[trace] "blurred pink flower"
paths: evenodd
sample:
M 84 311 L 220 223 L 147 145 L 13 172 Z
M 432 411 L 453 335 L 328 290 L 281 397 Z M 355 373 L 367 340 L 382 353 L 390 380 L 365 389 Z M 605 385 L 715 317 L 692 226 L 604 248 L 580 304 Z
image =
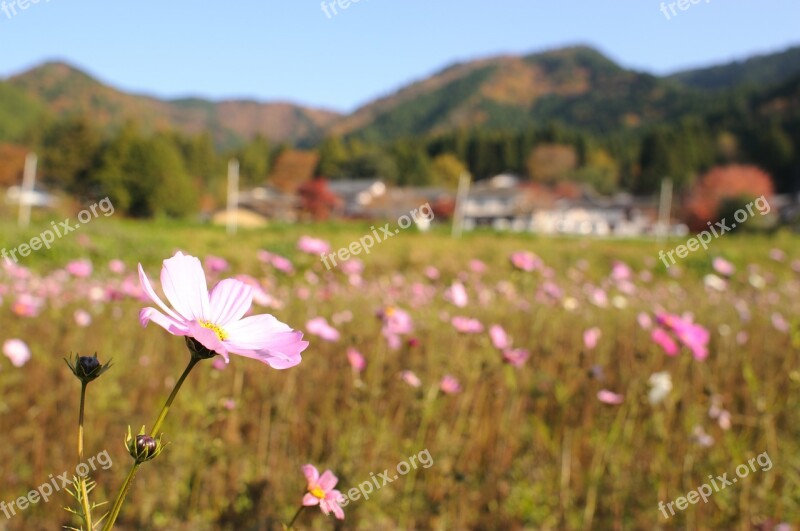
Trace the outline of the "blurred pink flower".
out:
M 593 350 L 596 346 L 602 334 L 601 330 L 597 327 L 593 327 L 585 331 L 583 335 L 583 339 L 584 345 L 587 350 Z
M 321 476 L 316 468 L 310 464 L 305 464 L 302 468 L 304 474 L 307 480 L 307 494 L 303 497 L 302 504 L 305 506 L 312 506 L 319 505 L 324 514 L 329 515 L 332 511 L 337 519 L 344 520 L 344 513 L 339 504 L 344 502 L 344 497 L 339 491 L 334 488 L 338 482 L 338 478 L 328 469 Z
M 205 257 L 204 263 L 207 269 L 213 273 L 217 273 L 225 271 L 229 268 L 228 262 L 223 258 L 211 255 Z
M 431 280 L 437 280 L 440 276 L 440 274 L 437 268 L 433 266 L 427 266 L 424 271 L 425 276 Z
M 267 264 L 284 273 L 291 274 L 294 270 L 292 263 L 288 258 L 262 250 L 257 251 L 257 258 L 263 263 Z
M 649 314 L 645 312 L 640 312 L 637 316 L 637 321 L 640 327 L 646 330 L 652 327 L 652 322 L 651 318 Z
M 347 354 L 348 360 L 353 370 L 359 373 L 363 372 L 366 366 L 366 362 L 362 354 L 354 348 L 350 347 L 347 350 Z
M 87 327 L 92 323 L 92 319 L 91 314 L 84 310 L 79 309 L 75 311 L 73 316 L 76 323 L 79 327 Z
M 298 250 L 310 254 L 318 255 L 330 253 L 330 244 L 326 241 L 308 236 L 302 236 L 299 240 L 297 246 Z
M 65 266 L 65 270 L 75 277 L 82 278 L 86 278 L 91 276 L 93 269 L 91 261 L 87 259 L 82 259 L 76 260 L 70 262 Z
M 623 262 L 619 261 L 615 261 L 612 268 L 611 277 L 616 281 L 628 280 L 632 277 L 632 273 L 631 269 L 628 265 Z
M 774 312 L 771 316 L 771 320 L 773 327 L 777 330 L 781 332 L 788 332 L 790 328 L 790 324 L 786 320 L 780 313 Z
M 455 394 L 461 392 L 462 388 L 458 380 L 454 376 L 450 375 L 445 375 L 440 382 L 440 390 L 446 394 Z
M 3 353 L 11 362 L 16 367 L 22 367 L 30 360 L 31 356 L 30 350 L 26 343 L 19 339 L 9 339 L 4 342 L 3 347 Z
M 782 262 L 786 259 L 786 254 L 783 250 L 776 248 L 774 248 L 770 250 L 769 255 L 771 259 L 775 261 Z
M 606 404 L 614 405 L 618 405 L 622 403 L 624 399 L 623 395 L 615 393 L 607 389 L 603 389 L 597 392 L 597 399 Z
M 513 366 L 517 368 L 521 368 L 525 363 L 529 359 L 530 355 L 529 351 L 521 348 L 517 348 L 515 349 L 507 349 L 503 350 L 503 357 L 506 362 Z
M 488 267 L 485 263 L 480 260 L 476 259 L 471 259 L 469 262 L 469 267 L 472 272 L 478 274 L 482 274 L 487 271 Z
M 655 328 L 651 334 L 651 339 L 663 349 L 668 356 L 675 356 L 678 352 L 678 346 L 669 334 L 663 328 Z
M 511 347 L 511 342 L 507 334 L 503 328 L 499 325 L 492 325 L 489 329 L 489 333 L 492 343 L 495 348 L 499 350 L 503 350 L 507 349 Z
M 413 331 L 413 323 L 409 314 L 403 310 L 392 306 L 387 306 L 378 311 L 377 315 L 382 320 L 382 335 L 386 338 L 389 345 L 393 350 L 398 349 L 402 344 L 400 336 L 408 334 Z
M 456 306 L 460 308 L 467 306 L 469 300 L 468 295 L 464 286 L 461 282 L 456 281 L 444 292 L 444 298 Z
M 479 320 L 462 316 L 456 316 L 451 319 L 451 324 L 458 332 L 468 334 L 476 334 L 484 331 L 484 326 Z
M 151 320 L 174 335 L 191 337 L 208 349 L 222 356 L 227 362 L 231 353 L 261 361 L 277 369 L 285 369 L 301 363 L 301 353 L 308 347 L 308 342 L 302 340 L 303 333 L 294 330 L 271 315 L 263 314 L 242 318 L 252 305 L 252 288 L 235 279 L 226 279 L 219 282 L 209 294 L 203 269 L 198 258 L 178 253 L 171 258 L 164 260 L 161 272 L 161 287 L 174 310 L 167 306 L 155 292 L 141 265 L 138 266 L 141 285 L 146 294 L 162 311 L 149 307 L 140 310 L 140 322 L 145 327 Z
M 697 324 L 693 323 L 689 317 L 682 317 L 677 315 L 665 313 L 658 313 L 656 316 L 657 321 L 662 325 L 670 329 L 674 332 L 681 343 L 692 351 L 693 356 L 700 361 L 704 360 L 708 355 L 708 351 L 707 346 L 710 339 L 710 334 L 707 329 Z M 667 354 L 670 354 L 668 348 L 662 344 Z M 653 341 L 660 342 L 654 336 Z
M 518 269 L 523 271 L 530 272 L 542 266 L 542 261 L 533 253 L 529 251 L 519 251 L 512 253 L 510 260 L 513 266 Z
M 401 372 L 401 377 L 405 383 L 411 386 L 416 388 L 421 386 L 421 380 L 417 377 L 415 373 L 409 370 L 405 370 Z
M 36 317 L 40 312 L 44 306 L 44 302 L 41 298 L 25 293 L 17 298 L 12 305 L 11 309 L 14 314 L 20 317 Z
M 340 263 L 340 268 L 343 273 L 347 275 L 360 275 L 364 270 L 364 263 L 359 259 L 355 258 L 351 258 L 348 260 Z
M 717 273 L 724 276 L 731 276 L 735 271 L 735 266 L 730 262 L 721 257 L 715 257 L 712 262 L 712 266 Z
M 330 342 L 337 342 L 340 338 L 340 332 L 328 324 L 327 320 L 323 317 L 317 317 L 310 320 L 306 323 L 306 328 L 309 333 Z
M 126 269 L 125 263 L 118 259 L 113 259 L 109 262 L 108 267 L 110 271 L 116 274 L 123 274 Z

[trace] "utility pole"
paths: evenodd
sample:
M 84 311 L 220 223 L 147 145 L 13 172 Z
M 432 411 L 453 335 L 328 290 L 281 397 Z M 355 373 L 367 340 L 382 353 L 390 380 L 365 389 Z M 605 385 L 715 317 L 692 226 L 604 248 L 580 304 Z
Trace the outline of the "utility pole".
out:
M 38 159 L 36 153 L 30 153 L 26 156 L 22 184 L 19 197 L 20 205 L 18 223 L 20 227 L 25 228 L 29 226 L 30 222 L 32 201 L 36 175 L 37 163 Z
M 463 224 L 464 212 L 469 194 L 471 179 L 469 173 L 461 173 L 459 180 L 456 201 L 453 218 L 452 235 L 453 238 L 460 238 L 463 230 Z
M 238 226 L 238 222 L 237 215 L 239 199 L 239 163 L 237 159 L 231 159 L 228 164 L 227 193 L 227 233 L 231 235 L 236 234 Z
M 658 237 L 658 241 L 663 241 L 665 237 L 669 234 L 670 223 L 671 219 L 671 210 L 673 186 L 670 178 L 665 178 L 661 184 L 661 189 L 659 206 Z

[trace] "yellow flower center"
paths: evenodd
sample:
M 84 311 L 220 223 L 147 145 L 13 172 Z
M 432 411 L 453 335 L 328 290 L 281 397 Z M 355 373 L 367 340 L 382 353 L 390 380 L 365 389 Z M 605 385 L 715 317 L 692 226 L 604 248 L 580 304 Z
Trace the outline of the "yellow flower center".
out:
M 395 308 L 391 306 L 389 306 L 385 308 L 385 312 L 384 312 L 387 317 L 392 317 L 395 313 Z
M 324 499 L 325 497 L 325 492 L 318 486 L 315 487 L 309 491 L 311 494 L 319 499 Z
M 215 332 L 220 341 L 224 341 L 229 337 L 227 333 L 221 328 L 217 325 L 213 323 L 205 321 L 200 321 L 199 324 L 203 327 L 211 330 Z

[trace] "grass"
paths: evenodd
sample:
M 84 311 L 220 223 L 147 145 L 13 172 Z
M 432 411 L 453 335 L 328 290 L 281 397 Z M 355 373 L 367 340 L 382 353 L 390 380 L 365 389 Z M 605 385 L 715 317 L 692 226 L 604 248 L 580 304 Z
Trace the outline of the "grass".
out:
M 74 444 L 80 387 L 61 359 L 75 351 L 115 360 L 113 369 L 88 388 L 86 455 L 108 450 L 114 466 L 96 473 L 96 500 L 112 500 L 131 462 L 123 444 L 127 426 L 150 425 L 188 358 L 182 341 L 154 325 L 142 330 L 136 317 L 143 301 L 99 295 L 120 288 L 123 280 L 105 269 L 109 259 L 120 258 L 132 272 L 139 261 L 154 279 L 162 261 L 179 249 L 202 258 L 212 254 L 229 260 L 229 274 L 252 274 L 281 307 L 266 310 L 298 330 L 317 315 L 335 321 L 342 338 L 334 344 L 312 336 L 301 366 L 280 372 L 236 356 L 222 372 L 206 362 L 193 371 L 164 426 L 167 451 L 141 469 L 117 528 L 134 530 L 277 529 L 295 513 L 306 486 L 299 467 L 308 462 L 335 471 L 344 492 L 427 448 L 435 463 L 415 470 L 345 508 L 344 529 L 746 529 L 800 520 L 800 431 L 798 427 L 800 276 L 789 265 L 800 256 L 797 238 L 727 235 L 666 271 L 657 254 L 682 242 L 580 240 L 478 232 L 454 242 L 442 227 L 424 235 L 408 230 L 363 254 L 363 283 L 355 285 L 338 269 L 327 271 L 317 258 L 296 252 L 297 238 L 305 234 L 326 239 L 337 250 L 371 231 L 368 224 L 278 225 L 229 237 L 223 229 L 188 223 L 129 221 L 102 217 L 20 262 L 35 273 L 23 289 L 49 291 L 42 312 L 35 318 L 20 318 L 11 311 L 19 284 L 0 272 L 0 340 L 18 336 L 30 345 L 33 359 L 19 370 L 0 357 L 1 500 L 12 500 L 77 464 Z M 709 358 L 700 363 L 684 348 L 677 357 L 667 357 L 636 322 L 639 312 L 690 312 L 711 334 Z M 733 476 L 736 466 L 765 452 L 773 463 L 666 520 L 657 508 L 708 481 L 709 474 Z M 449 323 L 454 315 L 474 316 L 487 326 L 499 323 L 531 357 L 521 370 L 505 364 L 486 334 L 461 335 Z M 72 500 L 63 494 L 48 504 L 38 504 L 7 520 L 0 516 L 0 529 L 38 529 L 71 523 L 61 507 Z M 376 310 L 394 304 L 413 315 L 415 344 L 391 351 L 382 337 Z M 724 256 L 738 268 L 724 292 L 703 286 L 713 256 Z M 37 218 L 29 230 L 19 231 L 10 220 L 0 221 L 4 248 L 16 247 L 48 227 L 49 219 Z M 647 402 L 648 378 L 656 371 L 669 371 L 675 386 L 665 401 L 655 406 Z M 512 269 L 507 258 L 517 250 L 531 250 L 544 260 L 546 271 L 526 273 Z M 96 270 L 91 279 L 67 279 L 53 272 L 75 258 L 90 258 Z M 290 257 L 298 270 L 293 276 L 277 272 L 257 261 L 258 248 Z M 465 284 L 471 304 L 459 309 L 444 300 L 443 292 L 457 278 Z M 330 529 L 336 523 L 309 509 L 298 520 L 298 529 Z M 609 275 L 616 260 L 633 269 L 633 292 L 628 293 Z M 358 349 L 368 361 L 364 374 L 354 375 L 344 354 L 348 346 Z M 732 427 L 727 431 L 708 415 L 713 398 L 730 412 Z M 458 377 L 464 391 L 447 396 L 437 388 L 445 373 Z M 587 351 L 581 337 L 590 326 L 603 330 L 598 347 Z M 595 395 L 603 388 L 625 395 L 621 405 L 602 404 Z M 398 374 L 412 369 L 422 381 L 420 389 L 406 385 Z M 92 325 L 77 327 L 72 314 L 79 309 L 92 313 Z M 712 446 L 698 445 L 693 434 L 698 425 L 714 439 Z M 782 333 L 773 324 L 773 313 L 787 318 L 793 329 Z M 469 271 L 471 258 L 489 265 L 484 275 Z M 591 303 L 597 288 L 608 294 L 608 306 Z M 780 263 L 768 257 L 772 248 L 783 249 L 789 257 Z M 548 281 L 562 290 L 559 298 L 547 294 Z M 431 265 L 441 273 L 435 281 L 424 274 Z M 751 319 L 740 318 L 743 305 Z

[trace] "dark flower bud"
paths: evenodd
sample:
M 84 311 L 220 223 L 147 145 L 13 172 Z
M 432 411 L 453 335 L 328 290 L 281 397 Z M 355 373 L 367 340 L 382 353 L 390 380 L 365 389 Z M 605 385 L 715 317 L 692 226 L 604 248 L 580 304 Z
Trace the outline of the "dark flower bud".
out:
M 111 367 L 110 361 L 104 365 L 99 362 L 96 353 L 92 356 L 81 356 L 77 353 L 72 361 L 64 359 L 75 376 L 85 384 L 87 384 L 96 379 Z
M 136 450 L 139 455 L 146 458 L 154 454 L 157 449 L 158 444 L 156 440 L 150 436 L 144 435 L 140 435 L 136 437 Z
M 131 431 L 129 426 L 126 441 L 126 445 L 131 456 L 135 459 L 137 463 L 143 463 L 157 457 L 162 451 L 164 447 L 161 442 L 161 437 L 155 438 L 145 434 L 144 425 L 136 437 L 131 436 Z

